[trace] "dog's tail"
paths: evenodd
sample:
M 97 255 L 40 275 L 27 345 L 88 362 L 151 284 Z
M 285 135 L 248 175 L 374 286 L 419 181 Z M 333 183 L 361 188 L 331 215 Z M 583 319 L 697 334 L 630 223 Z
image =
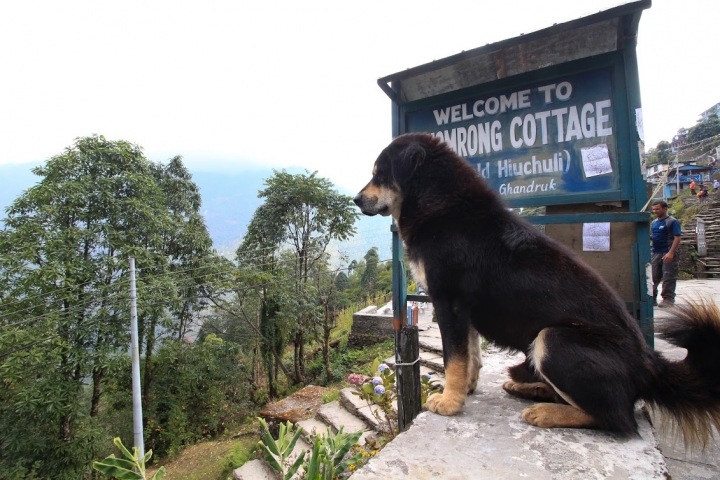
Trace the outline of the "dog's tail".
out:
M 656 364 L 659 368 L 656 373 L 648 400 L 652 407 L 660 409 L 676 428 L 680 430 L 687 448 L 700 447 L 704 449 L 713 435 L 713 427 L 720 430 L 720 310 L 716 304 L 707 300 L 699 299 L 691 303 L 676 306 L 671 312 L 671 317 L 660 324 L 658 330 L 660 337 L 677 346 L 688 350 L 685 360 L 673 362 L 659 356 Z

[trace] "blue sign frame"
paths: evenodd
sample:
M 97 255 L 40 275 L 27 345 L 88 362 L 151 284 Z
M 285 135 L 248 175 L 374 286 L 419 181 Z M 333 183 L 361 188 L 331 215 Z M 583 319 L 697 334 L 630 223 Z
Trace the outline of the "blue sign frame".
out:
M 634 197 L 635 189 L 630 180 L 634 174 L 631 162 L 631 143 L 626 132 L 630 129 L 629 120 L 624 113 L 629 110 L 625 78 L 625 66 L 622 55 L 615 52 L 517 76 L 510 81 L 506 79 L 398 106 L 398 131 L 402 133 L 424 131 L 440 137 L 472 164 L 504 198 L 510 207 L 525 207 L 605 201 L 629 200 Z

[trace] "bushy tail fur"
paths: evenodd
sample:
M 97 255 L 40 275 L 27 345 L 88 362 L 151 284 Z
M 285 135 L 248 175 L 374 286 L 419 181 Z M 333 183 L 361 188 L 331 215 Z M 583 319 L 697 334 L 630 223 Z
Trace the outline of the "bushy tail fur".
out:
M 699 298 L 688 304 L 678 305 L 671 310 L 671 318 L 663 321 L 657 328 L 661 338 L 676 346 L 687 349 L 688 353 L 684 360 L 676 362 L 669 361 L 658 355 L 656 374 L 647 399 L 653 407 L 667 414 L 682 434 L 686 448 L 700 447 L 704 449 L 713 435 L 713 427 L 720 430 L 720 310 L 714 302 Z

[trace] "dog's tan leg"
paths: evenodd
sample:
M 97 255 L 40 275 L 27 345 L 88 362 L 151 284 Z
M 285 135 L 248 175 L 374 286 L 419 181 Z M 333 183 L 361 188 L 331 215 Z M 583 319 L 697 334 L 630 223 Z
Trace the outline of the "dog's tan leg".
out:
M 430 411 L 446 416 L 453 415 L 461 409 L 467 396 L 468 382 L 467 374 L 469 361 L 461 356 L 450 358 L 445 370 L 446 382 L 443 394 L 437 393 L 429 397 L 425 404 L 425 408 Z
M 542 382 L 526 383 L 520 383 L 513 381 L 508 381 L 503 384 L 502 387 L 507 393 L 521 398 L 539 401 L 547 400 L 551 401 L 555 399 L 555 394 L 552 388 L 547 384 Z
M 468 375 L 467 373 L 468 383 L 467 391 L 469 395 L 474 392 L 477 386 L 479 376 L 479 372 L 482 366 L 482 361 L 480 343 L 480 337 L 478 333 L 474 328 L 470 327 L 468 338 L 468 355 L 469 359 L 468 364 Z
M 527 408 L 522 411 L 522 418 L 533 425 L 544 428 L 590 428 L 594 427 L 596 422 L 593 417 L 574 406 L 554 403 L 540 403 Z

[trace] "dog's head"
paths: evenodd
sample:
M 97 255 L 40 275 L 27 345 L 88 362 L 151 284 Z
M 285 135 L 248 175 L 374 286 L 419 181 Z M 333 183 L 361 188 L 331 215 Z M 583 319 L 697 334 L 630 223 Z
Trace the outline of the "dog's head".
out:
M 396 138 L 381 152 L 374 165 L 370 182 L 355 196 L 354 201 L 364 214 L 372 216 L 378 214 L 385 216 L 391 215 L 398 219 L 405 189 L 418 168 L 424 161 L 427 155 L 427 148 L 429 143 L 433 143 L 434 138 L 427 134 L 407 134 Z

